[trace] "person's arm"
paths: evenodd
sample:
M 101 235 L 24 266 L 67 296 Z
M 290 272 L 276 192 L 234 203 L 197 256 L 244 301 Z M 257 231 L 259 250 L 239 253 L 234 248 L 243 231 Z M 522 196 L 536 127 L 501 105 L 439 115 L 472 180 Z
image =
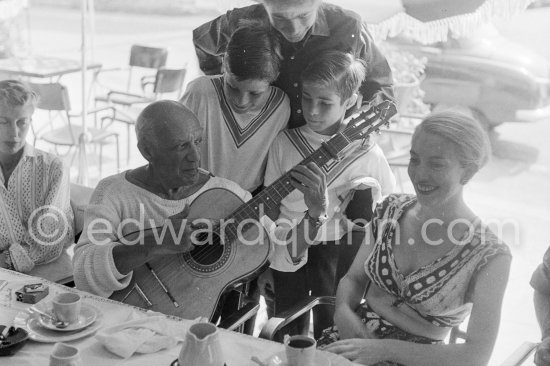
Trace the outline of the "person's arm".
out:
M 104 197 L 111 194 L 103 192 L 106 187 L 98 186 L 85 213 L 84 229 L 75 250 L 73 261 L 75 283 L 77 288 L 108 298 L 115 291 L 123 289 L 129 284 L 133 270 L 151 259 L 159 256 L 184 252 L 191 249 L 189 238 L 189 224 L 183 219 L 187 214 L 186 210 L 165 221 L 162 227 L 143 230 L 137 227 L 135 232 L 122 237 L 123 225 L 128 225 L 127 218 L 120 217 L 120 210 L 113 201 L 113 197 Z M 182 240 L 172 241 L 174 234 Z
M 353 262 L 346 275 L 339 282 L 336 295 L 336 304 L 334 318 L 335 325 L 337 326 L 341 339 L 356 338 L 369 338 L 370 334 L 358 315 L 356 314 L 355 309 L 359 306 L 364 294 L 366 288 L 370 280 L 366 274 L 364 265 L 373 248 L 374 240 L 371 228 L 371 223 L 365 228 L 364 239 L 357 253 Z
M 29 272 L 35 265 L 49 262 L 59 257 L 65 247 L 74 242 L 74 218 L 70 203 L 70 193 L 69 172 L 60 160 L 54 159 L 47 172 L 48 183 L 45 189 L 47 189 L 43 203 L 30 214 L 28 222 L 28 233 L 26 233 L 24 242 L 11 244 L 9 250 L 12 265 L 15 270 L 22 272 Z M 34 179 L 42 179 L 41 176 Z
M 207 75 L 212 75 L 221 74 L 222 58 L 233 30 L 228 19 L 231 13 L 230 11 L 211 21 L 204 24 L 193 30 L 193 42 L 198 60 L 200 69 Z
M 393 78 L 391 69 L 385 57 L 377 47 L 374 42 L 364 23 L 361 24 L 361 31 L 360 44 L 358 57 L 364 60 L 367 64 L 367 70 L 366 77 L 360 88 L 360 92 L 362 96 L 361 105 L 368 104 L 372 99 L 377 104 L 386 99 L 394 100 L 393 87 Z
M 473 307 L 468 325 L 467 338 L 465 344 L 444 344 L 428 345 L 396 340 L 382 339 L 354 339 L 339 341 L 328 346 L 326 350 L 339 354 L 353 361 L 366 364 L 371 364 L 383 361 L 392 361 L 410 366 L 467 365 L 487 365 L 491 355 L 498 331 L 500 319 L 502 300 L 508 279 L 511 259 L 506 256 L 500 256 L 495 258 L 478 273 L 473 295 Z
M 539 366 L 550 366 L 550 247 L 545 254 L 542 262 L 533 273 L 530 283 L 534 290 L 534 304 L 536 316 L 541 330 L 542 337 L 542 341 L 537 347 L 535 358 L 535 364 Z
M 547 295 L 535 290 L 534 297 L 534 301 L 536 316 L 541 329 L 542 337 L 542 341 L 537 347 L 534 361 L 537 366 L 550 366 L 550 296 Z
M 300 222 L 294 229 L 289 231 L 286 238 L 287 242 L 287 249 L 293 260 L 297 260 L 303 256 L 305 252 L 313 242 L 322 225 L 321 218 L 326 218 L 328 205 L 328 199 L 326 177 L 322 170 L 312 161 L 306 165 L 298 165 L 291 170 L 292 185 L 304 194 L 304 200 L 308 210 Z
M 305 189 L 300 182 L 304 182 L 312 186 L 317 185 L 317 192 L 309 191 L 307 199 L 304 195 L 305 205 L 310 211 L 311 220 L 305 217 L 303 210 L 298 212 L 295 207 L 289 208 L 283 204 L 277 209 L 265 213 L 274 224 L 271 228 L 265 228 L 270 231 L 273 249 L 270 255 L 271 268 L 281 271 L 295 271 L 305 264 L 307 260 L 307 248 L 312 243 L 320 228 L 312 223 L 319 217 L 325 214 L 328 201 L 326 197 L 326 184 L 324 175 L 318 167 L 316 173 L 311 172 L 309 168 L 302 166 L 293 172 L 293 177 L 298 180 L 293 182 L 294 187 L 305 192 Z M 281 133 L 272 144 L 269 151 L 264 178 L 264 184 L 268 187 L 279 178 L 286 173 L 281 166 L 281 162 L 285 161 L 285 136 Z
M 191 223 L 186 220 L 188 212 L 188 207 L 180 213 L 173 216 L 166 220 L 163 226 L 148 229 L 126 236 L 124 240 L 119 240 L 123 244 L 125 240 L 129 242 L 136 240 L 141 236 L 139 245 L 117 245 L 112 248 L 112 257 L 116 268 L 119 273 L 123 275 L 129 274 L 136 268 L 140 267 L 150 260 L 160 256 L 176 254 L 186 252 L 193 248 L 189 239 Z M 181 240 L 173 240 L 173 233 L 179 235 L 182 229 Z M 174 230 L 170 230 L 170 225 Z

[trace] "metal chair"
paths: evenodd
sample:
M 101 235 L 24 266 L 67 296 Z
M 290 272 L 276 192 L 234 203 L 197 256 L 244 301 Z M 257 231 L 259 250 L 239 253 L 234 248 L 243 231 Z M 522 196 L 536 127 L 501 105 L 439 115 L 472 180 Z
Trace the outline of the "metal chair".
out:
M 166 65 L 168 54 L 168 50 L 165 48 L 152 47 L 139 45 L 132 45 L 131 47 L 128 67 L 124 68 L 112 68 L 102 69 L 98 77 L 108 72 L 127 70 L 126 92 L 129 92 L 132 84 L 133 76 L 137 69 L 146 70 L 157 70 Z M 101 101 L 105 101 L 105 97 L 97 97 L 96 100 Z M 98 78 L 99 85 L 101 85 L 100 79 Z M 149 77 L 145 76 L 141 79 Z
M 133 110 L 130 107 L 147 104 L 157 100 L 167 93 L 176 93 L 176 100 L 181 95 L 186 74 L 186 68 L 178 69 L 174 69 L 160 68 L 156 74 L 154 80 L 142 79 L 142 89 L 145 90 L 152 86 L 152 93 L 146 95 L 142 95 L 119 91 L 110 91 L 104 100 L 102 100 L 116 107 L 117 113 L 111 119 L 109 116 L 102 118 L 102 127 L 105 121 L 110 120 L 109 123 L 116 122 L 121 122 L 127 124 L 127 162 L 129 162 L 131 150 L 131 126 L 135 125 L 137 116 L 141 110 L 141 108 Z
M 35 145 L 37 140 L 42 140 L 56 146 L 65 146 L 69 148 L 68 154 L 73 148 L 77 149 L 79 145 L 81 137 L 84 131 L 82 125 L 73 125 L 72 119 L 81 117 L 81 115 L 76 113 L 71 113 L 71 109 L 69 97 L 67 89 L 64 85 L 57 83 L 39 84 L 31 83 L 31 88 L 40 96 L 37 109 L 48 111 L 50 129 L 42 128 L 37 130 L 33 127 L 34 143 Z M 100 150 L 99 169 L 100 177 L 102 172 L 103 149 L 103 145 L 107 144 L 109 139 L 113 139 L 116 143 L 117 171 L 120 171 L 119 146 L 118 133 L 102 129 L 89 127 L 87 130 L 88 143 L 98 145 Z M 87 111 L 89 115 L 96 115 L 101 112 L 112 113 L 110 118 L 115 119 L 116 110 L 112 105 Z M 60 127 L 56 127 L 57 118 L 61 120 L 63 125 Z
M 500 366 L 520 366 L 526 363 L 525 362 L 530 360 L 530 356 L 534 353 L 538 344 L 533 342 L 526 341 L 522 344 L 511 354 L 507 358 Z
M 271 318 L 268 321 L 261 330 L 259 337 L 262 338 L 281 342 L 282 338 L 280 331 L 285 327 L 301 316 L 312 310 L 315 306 L 322 305 L 328 305 L 335 306 L 336 301 L 334 296 L 328 296 L 314 297 L 312 296 L 297 304 L 294 307 Z M 457 326 L 452 329 L 449 338 L 449 343 L 458 343 L 459 338 L 460 339 L 466 340 L 466 333 Z

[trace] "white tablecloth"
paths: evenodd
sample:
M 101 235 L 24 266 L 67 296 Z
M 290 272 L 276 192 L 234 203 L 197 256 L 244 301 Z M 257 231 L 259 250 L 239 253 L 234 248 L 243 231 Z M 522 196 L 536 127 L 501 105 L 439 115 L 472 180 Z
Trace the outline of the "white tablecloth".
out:
M 49 287 L 50 293 L 43 301 L 51 300 L 57 293 L 69 291 L 79 293 L 85 301 L 101 310 L 103 314 L 103 327 L 111 326 L 124 322 L 138 312 L 143 316 L 147 315 L 143 310 L 127 305 L 43 280 L 39 278 L 0 268 L 0 324 L 11 324 L 17 313 L 24 310 L 31 305 L 15 301 L 15 292 L 25 284 L 40 282 L 47 283 Z M 82 339 L 66 342 L 79 348 L 83 361 L 84 366 L 93 365 L 108 366 L 120 365 L 167 366 L 178 357 L 182 342 L 175 347 L 152 354 L 135 354 L 128 359 L 122 359 L 106 350 L 92 335 Z M 223 353 L 226 360 L 227 366 L 251 366 L 257 365 L 249 360 L 254 355 L 264 360 L 274 354 L 285 350 L 282 344 L 220 329 L 220 337 Z M 30 340 L 14 357 L 0 357 L 0 365 L 5 366 L 47 366 L 54 343 L 41 343 Z M 166 317 L 185 330 L 194 322 L 177 318 Z M 334 355 L 327 355 L 332 361 L 331 366 L 350 365 L 348 361 Z

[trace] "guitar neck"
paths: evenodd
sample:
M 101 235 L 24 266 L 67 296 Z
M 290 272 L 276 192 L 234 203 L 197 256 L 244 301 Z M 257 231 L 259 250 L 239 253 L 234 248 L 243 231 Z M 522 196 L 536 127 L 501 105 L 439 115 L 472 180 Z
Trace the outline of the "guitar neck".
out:
M 372 131 L 376 130 L 382 125 L 387 123 L 388 119 L 396 113 L 396 108 L 394 103 L 390 101 L 384 101 L 384 102 L 365 111 L 361 111 L 357 116 L 349 121 L 346 128 L 332 137 L 327 141 L 322 143 L 321 147 L 316 150 L 310 155 L 300 162 L 299 165 L 303 165 L 312 162 L 321 168 L 328 162 L 334 159 L 338 159 L 340 153 L 354 141 L 358 139 L 365 139 Z M 289 171 L 272 184 L 264 189 L 256 196 L 233 212 L 230 218 L 234 220 L 230 227 L 229 233 L 237 237 L 238 228 L 240 223 L 252 221 L 257 222 L 265 214 L 274 221 L 279 217 L 275 217 L 279 211 L 278 209 L 282 200 L 295 189 L 291 182 L 292 179 Z
M 277 210 L 282 200 L 295 189 L 291 183 L 292 178 L 289 171 L 273 183 L 264 189 L 257 195 L 234 212 L 232 217 L 238 225 L 241 221 L 253 219 L 258 220 L 263 215 L 269 216 L 273 221 L 278 217 L 271 217 L 271 213 Z M 346 138 L 344 134 L 338 133 L 298 164 L 303 165 L 312 162 L 321 168 L 329 161 L 338 158 L 338 154 L 348 146 L 352 141 Z

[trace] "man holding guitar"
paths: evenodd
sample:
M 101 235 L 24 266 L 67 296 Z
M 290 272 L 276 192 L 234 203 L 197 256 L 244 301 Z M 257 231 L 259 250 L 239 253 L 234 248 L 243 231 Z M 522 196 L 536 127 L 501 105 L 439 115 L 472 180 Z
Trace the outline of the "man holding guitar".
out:
M 198 120 L 188 108 L 177 102 L 164 100 L 152 103 L 144 109 L 137 119 L 136 130 L 139 151 L 147 161 L 147 165 L 103 179 L 97 186 L 85 215 L 84 230 L 75 250 L 74 261 L 76 287 L 82 290 L 142 307 L 188 318 L 199 316 L 211 317 L 221 294 L 236 280 L 254 276 L 268 260 L 290 267 L 294 266 L 286 248 L 275 247 L 272 251 L 268 245 L 238 245 L 241 233 L 235 238 L 225 239 L 222 245 L 204 245 L 193 248 L 195 227 L 184 219 L 202 218 L 245 217 L 245 212 L 253 212 L 242 202 L 250 200 L 251 195 L 231 181 L 216 177 L 199 168 L 202 131 Z M 293 185 L 304 190 L 312 211 L 326 204 L 324 174 L 315 166 L 302 166 L 292 173 Z M 243 230 L 242 236 L 249 235 Z
M 214 187 L 226 187 L 244 200 L 249 199 L 250 195 L 236 184 L 225 179 L 213 177 L 207 172 L 199 168 L 202 131 L 194 114 L 176 101 L 158 101 L 145 108 L 137 119 L 136 128 L 139 151 L 147 161 L 147 165 L 102 179 L 95 190 L 85 216 L 84 230 L 75 250 L 74 262 L 75 270 L 75 284 L 80 289 L 107 297 L 117 290 L 122 290 L 128 286 L 134 269 L 143 265 L 152 258 L 171 255 L 188 251 L 192 248 L 189 238 L 190 224 L 185 222 L 187 208 L 196 196 L 206 189 Z M 142 232 L 142 237 L 120 238 L 136 232 Z

